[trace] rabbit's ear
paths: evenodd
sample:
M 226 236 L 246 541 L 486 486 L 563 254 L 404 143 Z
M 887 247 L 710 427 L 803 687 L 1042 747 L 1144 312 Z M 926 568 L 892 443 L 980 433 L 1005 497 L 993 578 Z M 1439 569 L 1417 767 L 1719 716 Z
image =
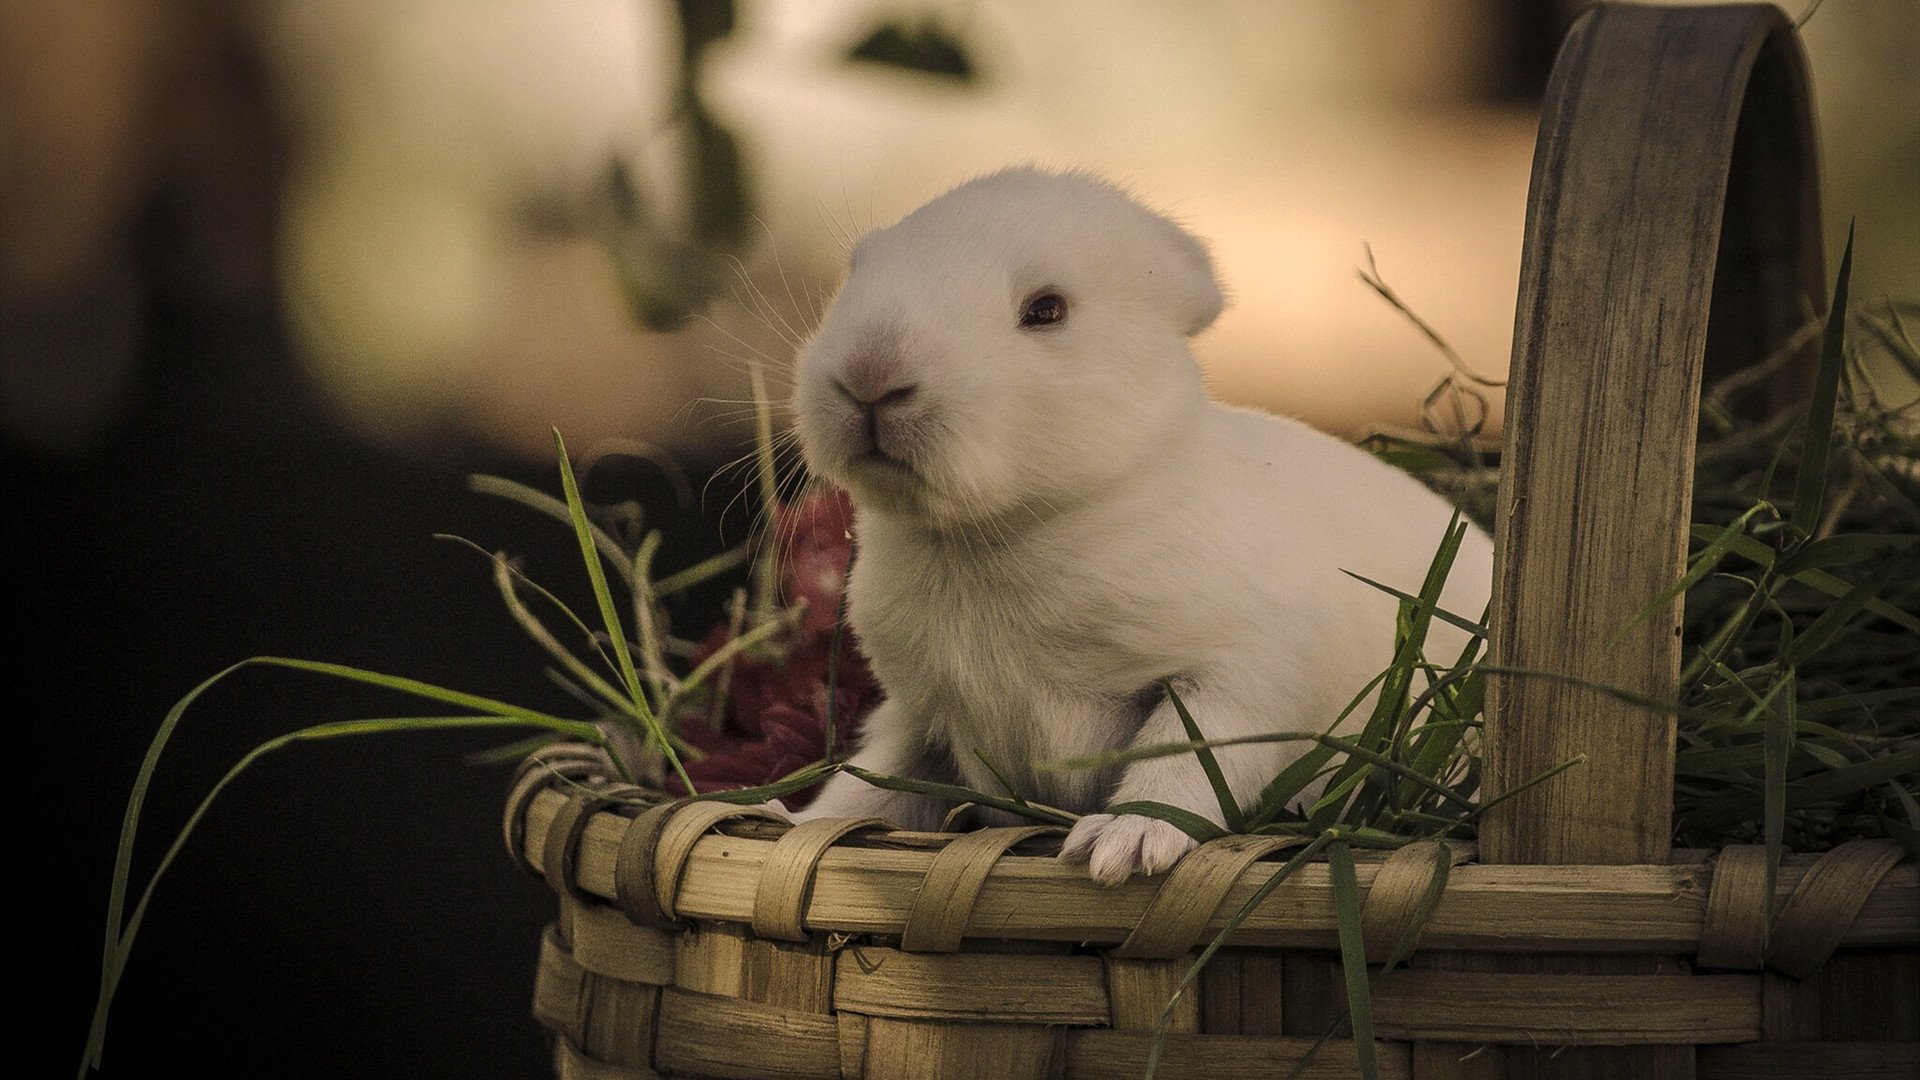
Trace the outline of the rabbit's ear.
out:
M 1214 322 L 1225 306 L 1225 295 L 1205 242 L 1170 220 L 1159 217 L 1160 235 L 1149 266 L 1156 294 L 1165 296 L 1170 320 L 1180 333 L 1190 337 L 1204 330 Z

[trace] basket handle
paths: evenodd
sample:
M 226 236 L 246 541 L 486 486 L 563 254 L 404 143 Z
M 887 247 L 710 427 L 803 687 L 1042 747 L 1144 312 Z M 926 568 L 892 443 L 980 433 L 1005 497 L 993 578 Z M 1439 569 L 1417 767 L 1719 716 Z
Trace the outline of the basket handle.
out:
M 1488 655 L 1493 665 L 1568 675 L 1662 699 L 1671 698 L 1680 670 L 1680 600 L 1623 634 L 1632 617 L 1684 571 L 1701 381 L 1768 358 L 1825 307 L 1815 137 L 1804 55 L 1792 23 L 1773 5 L 1647 6 L 1606 3 L 1587 10 L 1568 30 L 1547 89 L 1531 177 L 1495 528 L 1496 552 Z M 1485 735 L 1485 792 L 1496 796 L 1579 754 L 1586 762 L 1506 801 L 1481 823 L 1483 861 L 1530 863 L 1658 863 L 1669 851 L 1675 719 L 1566 680 L 1510 674 L 1489 677 Z M 1814 356 L 1811 350 L 1786 366 L 1755 410 L 1801 399 Z

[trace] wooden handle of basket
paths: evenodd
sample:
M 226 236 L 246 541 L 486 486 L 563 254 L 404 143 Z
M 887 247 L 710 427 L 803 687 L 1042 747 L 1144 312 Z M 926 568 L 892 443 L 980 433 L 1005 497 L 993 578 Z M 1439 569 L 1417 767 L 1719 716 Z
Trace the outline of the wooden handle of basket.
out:
M 1600 4 L 1575 21 L 1560 51 L 1546 95 L 1531 180 L 1502 459 L 1489 656 L 1495 665 L 1567 675 L 1670 700 L 1679 675 L 1681 602 L 1676 600 L 1623 634 L 1634 615 L 1683 573 L 1702 378 L 1765 359 L 1825 307 L 1815 142 L 1805 60 L 1792 23 L 1773 5 L 1679 7 Z M 1483 860 L 1528 863 L 1641 863 L 1665 861 L 1669 847 L 1675 720 L 1581 685 L 1540 675 L 1490 677 L 1485 733 L 1486 793 L 1495 796 L 1578 754 L 1586 762 L 1492 809 L 1479 832 Z M 1808 365 L 1800 362 L 1774 383 L 1774 405 L 1801 394 Z

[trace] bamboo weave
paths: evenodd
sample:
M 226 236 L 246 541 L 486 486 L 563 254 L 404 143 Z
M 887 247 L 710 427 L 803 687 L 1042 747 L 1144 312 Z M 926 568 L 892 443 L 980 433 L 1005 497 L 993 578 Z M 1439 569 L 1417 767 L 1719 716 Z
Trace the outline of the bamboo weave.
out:
M 1315 1043 L 1344 1006 L 1330 880 L 1324 863 L 1308 863 L 1253 911 L 1244 928 L 1177 998 L 1197 951 L 1278 866 L 1289 845 L 1228 838 L 1202 847 L 1187 871 L 1104 890 L 1053 857 L 1060 831 L 1035 827 L 956 834 L 901 833 L 866 821 L 789 826 L 751 808 L 687 800 L 640 810 L 610 802 L 604 767 L 573 751 L 524 769 L 507 809 L 514 856 L 556 889 L 562 916 L 543 941 L 534 1013 L 554 1034 L 560 1077 L 1139 1077 L 1161 1011 L 1169 1012 L 1160 1075 L 1269 1076 L 1312 1054 L 1307 1076 L 1359 1076 L 1353 1048 L 1343 1037 Z M 1703 1075 L 1735 1075 L 1741 1046 L 1759 1047 L 1833 1005 L 1833 987 L 1783 972 L 1866 972 L 1883 994 L 1898 978 L 1920 987 L 1920 869 L 1885 842 L 1854 842 L 1821 856 L 1787 856 L 1770 903 L 1750 849 L 1682 853 L 1667 867 L 1506 867 L 1475 864 L 1470 845 L 1417 844 L 1358 864 L 1369 958 L 1382 960 L 1406 935 L 1406 920 L 1443 855 L 1453 868 L 1409 966 L 1377 979 L 1371 996 L 1379 1076 L 1417 1076 L 1416 1057 L 1441 1043 L 1466 1056 L 1475 1046 L 1700 1046 Z M 1645 974 L 1477 971 L 1422 966 L 1434 949 L 1528 954 L 1694 954 L 1691 965 L 1657 964 Z M 1920 1013 L 1906 1026 L 1830 1044 L 1863 1075 L 1893 1075 L 1920 1063 Z M 651 884 L 641 921 L 622 904 L 621 879 Z

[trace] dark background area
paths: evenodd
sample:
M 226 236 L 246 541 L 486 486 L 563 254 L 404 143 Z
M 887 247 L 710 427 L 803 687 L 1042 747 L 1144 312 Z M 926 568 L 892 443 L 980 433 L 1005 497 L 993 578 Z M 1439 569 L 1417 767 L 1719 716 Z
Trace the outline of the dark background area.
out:
M 10 640 L 9 697 L 25 818 L 12 875 L 24 900 L 26 1038 L 56 1076 L 77 1065 L 95 995 L 118 828 L 144 752 L 171 706 L 202 680 L 248 656 L 277 655 L 365 667 L 574 716 L 585 711 L 543 677 L 545 659 L 501 606 L 486 559 L 436 532 L 523 556 L 528 573 L 577 605 L 588 597 L 572 535 L 556 520 L 465 486 L 470 473 L 500 474 L 558 495 L 558 472 L 431 425 L 403 445 L 377 446 L 335 415 L 294 352 L 279 304 L 273 230 L 292 131 L 271 106 L 258 69 L 221 3 L 181 3 L 173 46 L 147 62 L 137 140 L 88 242 L 34 214 L 40 192 L 85 181 L 85 170 L 57 159 L 62 132 L 19 127 L 31 152 L 0 158 L 0 230 L 10 260 L 0 281 L 0 343 Z M 551 892 L 508 860 L 498 828 L 510 768 L 463 760 L 526 732 L 397 734 L 294 746 L 263 759 L 222 795 L 159 887 L 115 1003 L 105 1054 L 107 1075 L 489 1077 L 550 1075 L 546 1038 L 529 1009 L 540 931 L 556 910 Z M 187 713 L 154 778 L 136 854 L 130 907 L 173 835 L 229 766 L 262 741 L 313 723 L 453 710 L 317 675 L 258 667 L 221 682 Z M 667 539 L 656 565 L 668 572 L 722 546 L 721 510 L 734 492 L 716 485 L 705 508 L 684 502 L 656 469 L 611 466 L 586 477 L 594 501 L 638 500 Z M 0 99 L 22 104 L 24 66 L 14 48 L 0 49 Z M 712 590 L 686 598 L 682 626 L 702 627 L 720 605 Z
M 217 300 L 173 289 L 180 261 L 178 202 L 163 192 L 131 224 L 143 339 L 128 408 L 84 453 L 50 453 L 8 436 L 4 449 L 15 638 L 12 716 L 25 753 L 26 850 L 15 871 L 28 903 L 30 980 L 52 1012 L 28 1030 L 68 1067 L 78 1055 L 93 994 L 117 827 L 142 755 L 170 706 L 202 679 L 249 655 L 281 655 L 370 668 L 572 715 L 583 711 L 542 677 L 543 658 L 500 606 L 485 559 L 435 532 L 526 555 L 529 572 L 569 598 L 583 598 L 577 548 L 561 524 L 508 501 L 466 491 L 468 472 L 501 474 L 557 494 L 557 474 L 455 442 L 408 452 L 380 451 L 343 432 L 307 388 L 280 332 L 270 294 L 245 289 Z M 507 861 L 497 824 L 508 768 L 464 764 L 463 756 L 514 737 L 499 732 L 397 735 L 297 745 L 261 761 L 222 796 L 158 891 L 120 993 L 106 1050 L 110 1075 L 144 1075 L 175 1066 L 192 1075 L 541 1076 L 545 1041 L 529 1010 L 539 929 L 554 913 L 551 893 Z M 445 708 L 302 672 L 262 668 L 237 673 L 189 710 L 161 765 L 146 810 L 134 882 L 150 873 L 167 841 L 227 766 L 260 741 L 307 724 L 359 717 L 441 713 Z M 659 565 L 680 566 L 721 529 L 644 469 L 591 477 L 594 499 L 638 498 L 669 539 Z

